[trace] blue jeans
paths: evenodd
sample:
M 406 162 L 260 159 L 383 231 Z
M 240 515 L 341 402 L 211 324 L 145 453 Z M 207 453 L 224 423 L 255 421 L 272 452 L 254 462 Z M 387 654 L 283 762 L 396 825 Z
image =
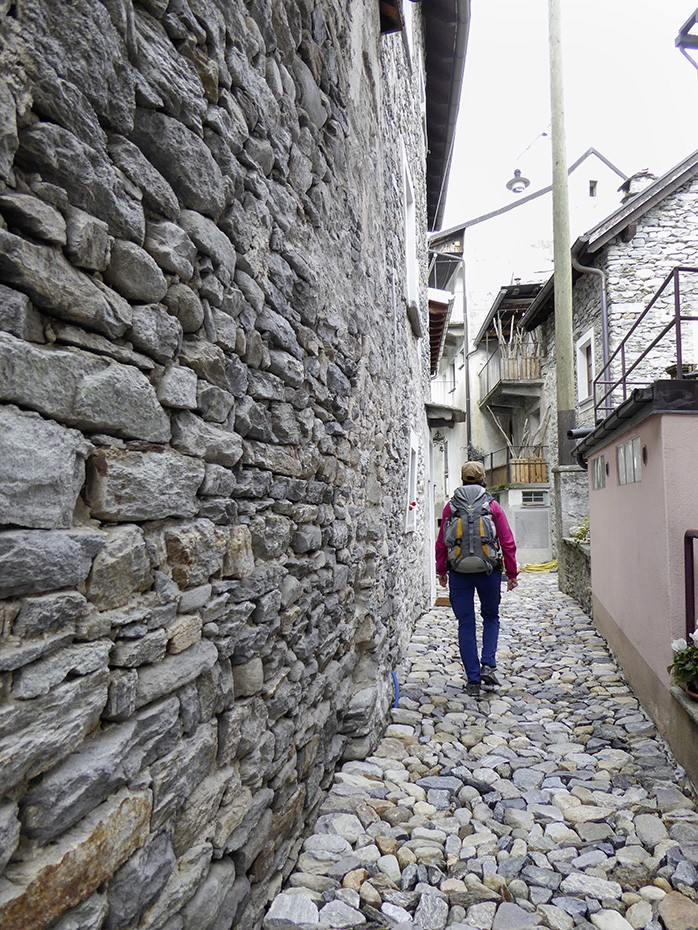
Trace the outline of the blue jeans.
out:
M 480 682 L 480 662 L 477 643 L 474 595 L 477 589 L 483 623 L 482 664 L 496 668 L 496 654 L 500 624 L 499 619 L 499 606 L 501 598 L 502 572 L 494 570 L 490 575 L 483 573 L 462 574 L 453 571 L 449 571 L 449 594 L 451 606 L 459 623 L 459 648 L 468 681 Z

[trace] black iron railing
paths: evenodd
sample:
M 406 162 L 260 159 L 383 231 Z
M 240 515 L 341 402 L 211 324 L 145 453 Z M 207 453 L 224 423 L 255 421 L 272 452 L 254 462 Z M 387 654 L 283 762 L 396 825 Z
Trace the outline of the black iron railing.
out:
M 686 530 L 684 538 L 684 564 L 685 586 L 685 625 L 687 642 L 696 628 L 695 582 L 694 569 L 694 541 L 698 536 L 698 530 Z
M 659 373 L 651 363 L 650 355 L 673 330 L 675 338 L 675 375 L 672 370 L 671 376 L 682 379 L 693 371 L 693 365 L 684 364 L 684 351 L 682 323 L 698 321 L 698 316 L 681 313 L 680 274 L 698 274 L 698 268 L 678 266 L 669 273 L 646 307 L 635 321 L 593 383 L 593 391 L 595 418 L 597 422 L 609 415 L 614 408 L 627 399 L 633 388 L 646 386 L 656 380 Z M 648 317 L 658 304 L 673 283 L 673 313 L 667 314 L 652 327 L 648 326 Z M 631 341 L 641 339 L 640 328 L 643 323 L 655 334 L 634 359 L 630 361 Z M 614 379 L 612 372 L 620 367 L 620 375 Z M 644 376 L 640 376 L 643 365 L 646 369 Z

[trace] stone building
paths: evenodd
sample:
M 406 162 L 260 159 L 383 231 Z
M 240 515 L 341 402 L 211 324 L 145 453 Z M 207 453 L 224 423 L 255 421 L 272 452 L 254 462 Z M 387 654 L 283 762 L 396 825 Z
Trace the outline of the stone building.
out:
M 374 0 L 90 0 L 8 0 L 0 6 L 0 663 L 3 699 L 0 711 L 0 925 L 11 928 L 197 930 L 257 927 L 264 905 L 289 870 L 338 760 L 367 753 L 392 699 L 390 672 L 429 593 L 431 515 L 428 504 L 426 231 L 440 222 L 468 25 L 468 0 L 418 5 Z
M 453 307 L 447 322 L 434 335 L 434 348 L 438 350 L 432 383 L 432 436 L 438 436 L 435 463 L 437 505 L 450 497 L 458 483 L 461 463 L 466 456 L 482 458 L 489 480 L 513 527 L 521 563 L 549 561 L 555 550 L 551 516 L 550 465 L 555 463 L 550 441 L 555 428 L 550 400 L 542 390 L 540 341 L 519 330 L 518 323 L 553 270 L 552 214 L 552 187 L 548 185 L 527 193 L 507 205 L 429 236 L 432 253 L 432 284 L 453 295 Z M 568 171 L 571 225 L 578 233 L 589 228 L 617 207 L 620 197 L 618 189 L 627 176 L 592 146 L 571 164 Z
M 620 207 L 575 241 L 572 247 L 573 275 L 573 338 L 575 350 L 576 424 L 590 429 L 624 399 L 621 386 L 610 392 L 612 383 L 620 378 L 624 364 L 626 371 L 675 317 L 675 288 L 671 280 L 663 291 L 661 287 L 674 268 L 698 266 L 698 151 L 658 179 L 646 171 L 637 172 L 620 187 L 625 196 Z M 561 466 L 556 472 L 560 502 L 555 536 L 562 541 L 558 553 L 561 588 L 575 596 L 590 610 L 589 553 L 570 542 L 570 529 L 589 515 L 587 476 L 576 466 Z M 556 375 L 554 344 L 554 279 L 550 277 L 522 319 L 522 328 L 535 331 L 543 345 L 541 374 L 545 402 L 555 409 Z M 650 355 L 626 376 L 626 391 L 675 375 L 676 344 L 674 330 L 658 341 Z M 684 306 L 694 305 L 698 286 L 698 274 L 688 271 L 679 274 L 679 297 Z M 682 329 L 684 363 L 698 365 L 696 324 L 684 323 Z M 620 356 L 618 346 L 650 303 L 651 307 Z M 552 462 L 558 462 L 556 428 L 550 432 Z M 595 378 L 605 383 L 594 388 Z

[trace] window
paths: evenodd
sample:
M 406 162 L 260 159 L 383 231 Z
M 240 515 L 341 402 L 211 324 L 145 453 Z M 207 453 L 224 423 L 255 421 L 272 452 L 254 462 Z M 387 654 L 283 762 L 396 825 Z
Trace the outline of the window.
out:
M 405 296 L 408 304 L 418 304 L 418 278 L 416 208 L 413 182 L 407 159 L 407 155 L 403 142 L 404 201 L 405 245 Z
M 407 41 L 407 45 L 410 57 L 411 58 L 413 54 L 413 8 L 410 0 L 406 0 L 402 4 L 402 9 L 404 25 L 404 33 Z
M 465 367 L 465 349 L 461 349 L 458 355 L 458 367 L 462 369 Z
M 449 370 L 449 392 L 452 393 L 456 390 L 456 363 L 454 359 L 451 363 Z
M 641 442 L 639 436 L 617 447 L 618 480 L 620 485 L 623 485 L 640 482 L 641 478 Z
M 524 490 L 522 493 L 522 504 L 524 507 L 537 506 L 548 506 L 548 491 L 544 490 Z
M 410 444 L 407 483 L 407 499 L 405 513 L 405 532 L 412 532 L 416 529 L 417 505 L 417 484 L 418 462 L 418 438 L 416 433 L 412 432 L 410 438 Z
M 593 385 L 595 374 L 593 344 L 593 328 L 577 340 L 576 347 L 578 402 L 583 402 L 591 398 L 593 391 Z
M 449 491 L 450 484 L 449 477 L 449 459 L 448 440 L 444 440 L 443 447 L 443 481 L 444 495 L 447 499 L 450 496 Z
M 426 89 L 423 68 L 420 59 L 419 66 L 420 103 L 420 110 L 422 129 L 425 141 L 427 140 L 427 108 Z
M 604 455 L 601 455 L 593 460 L 592 483 L 593 490 L 597 490 L 605 488 L 606 484 L 606 463 Z
M 597 180 L 589 180 L 589 197 L 597 197 Z

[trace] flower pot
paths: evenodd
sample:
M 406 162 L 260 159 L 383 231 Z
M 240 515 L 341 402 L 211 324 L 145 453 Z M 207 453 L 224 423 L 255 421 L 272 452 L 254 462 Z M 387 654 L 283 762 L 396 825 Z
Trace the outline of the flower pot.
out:
M 693 699 L 693 700 L 698 701 L 698 681 L 693 680 L 684 684 L 684 689 L 687 695 Z

